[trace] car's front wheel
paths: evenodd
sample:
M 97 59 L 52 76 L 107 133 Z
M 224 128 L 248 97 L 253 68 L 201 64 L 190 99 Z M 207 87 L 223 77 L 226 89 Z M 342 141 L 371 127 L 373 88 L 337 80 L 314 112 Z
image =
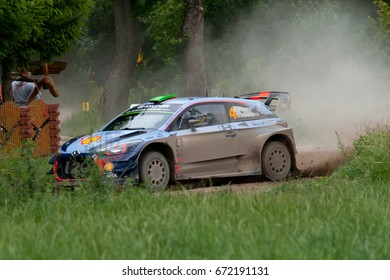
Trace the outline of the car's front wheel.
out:
M 152 151 L 154 152 L 147 152 L 141 157 L 139 169 L 140 181 L 142 183 L 149 189 L 156 191 L 158 190 L 162 190 L 166 188 L 169 182 L 170 176 L 170 170 L 169 165 L 167 160 L 161 153 Z
M 262 173 L 268 178 L 274 181 L 281 181 L 287 177 L 291 169 L 292 161 L 290 152 L 286 146 L 286 145 L 281 142 L 277 141 L 273 141 L 266 143 L 263 149 L 261 158 L 262 164 Z

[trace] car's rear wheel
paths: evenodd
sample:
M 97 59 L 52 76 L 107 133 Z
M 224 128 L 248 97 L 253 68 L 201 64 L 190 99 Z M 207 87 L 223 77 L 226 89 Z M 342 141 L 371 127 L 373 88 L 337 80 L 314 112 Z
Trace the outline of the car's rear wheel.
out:
M 140 182 L 144 184 L 149 189 L 156 191 L 160 190 L 164 190 L 167 186 L 169 182 L 170 176 L 170 170 L 169 165 L 167 160 L 161 153 L 152 151 L 154 152 L 147 152 L 141 157 L 139 170 L 140 176 Z
M 273 141 L 266 143 L 263 149 L 261 158 L 262 164 L 262 171 L 265 176 L 270 179 L 274 181 L 281 181 L 287 177 L 291 169 L 292 161 L 290 152 L 286 146 L 286 145 L 278 141 Z

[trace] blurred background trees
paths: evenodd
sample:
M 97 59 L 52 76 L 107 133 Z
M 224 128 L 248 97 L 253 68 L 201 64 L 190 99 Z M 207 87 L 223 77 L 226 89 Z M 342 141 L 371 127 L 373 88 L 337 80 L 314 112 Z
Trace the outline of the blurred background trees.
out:
M 2 84 L 3 100 L 13 100 L 11 86 L 11 71 L 18 67 L 21 68 L 28 66 L 32 60 L 39 60 L 43 62 L 49 62 L 52 58 L 63 55 L 63 53 L 70 50 L 73 42 L 81 33 L 84 21 L 89 15 L 88 11 L 93 3 L 92 0 L 79 1 L 75 0 L 58 0 L 54 1 L 42 0 L 28 1 L 30 0 L 9 0 L 0 2 L 0 59 L 2 71 Z
M 389 65 L 389 10 L 388 1 L 355 0 L 347 1 L 338 0 L 312 1 L 289 0 L 285 1 L 250 0 L 93 0 L 93 7 L 88 14 L 89 1 L 1 1 L 0 6 L 1 11 L 14 10 L 12 14 L 0 13 L 1 30 L 0 53 L 3 69 L 8 65 L 7 59 L 13 58 L 11 65 L 16 65 L 33 57 L 48 59 L 62 54 L 68 62 L 68 68 L 58 79 L 63 98 L 59 101 L 76 107 L 83 100 L 90 100 L 106 120 L 131 104 L 142 102 L 153 96 L 174 92 L 181 96 L 191 95 L 230 96 L 240 93 L 272 88 L 290 86 L 279 81 L 288 80 L 291 69 L 306 68 L 309 73 L 318 72 L 319 76 L 328 74 L 332 67 L 326 63 L 319 67 L 322 62 L 328 60 L 328 51 L 346 60 L 356 54 Z M 189 53 L 189 44 L 197 44 L 197 57 Z M 191 10 L 196 20 L 188 29 L 188 21 Z M 34 5 L 34 9 L 28 9 L 26 14 L 21 13 L 23 5 Z M 202 83 L 188 83 L 196 77 Z M 86 24 L 82 29 L 80 24 L 86 17 Z M 65 54 L 71 43 L 75 47 Z M 81 37 L 77 37 L 81 31 L 85 31 Z M 64 26 L 68 26 L 69 32 L 65 31 Z M 283 66 L 288 62 L 290 68 Z M 307 61 L 302 60 L 306 55 Z

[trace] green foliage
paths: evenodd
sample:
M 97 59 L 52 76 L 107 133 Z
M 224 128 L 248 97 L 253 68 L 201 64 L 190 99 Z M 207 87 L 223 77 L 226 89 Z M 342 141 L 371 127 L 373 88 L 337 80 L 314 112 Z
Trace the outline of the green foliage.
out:
M 390 182 L 390 160 L 389 156 L 390 152 L 390 131 L 386 130 L 385 131 L 379 130 L 381 131 L 370 131 L 354 142 L 355 155 L 348 163 L 348 164 L 342 167 L 335 175 L 337 177 L 360 180 L 367 180 L 371 182 L 375 181 L 384 182 Z
M 227 33 L 231 31 L 232 24 L 236 23 L 236 22 L 246 18 L 246 15 L 257 3 L 265 1 L 253 0 L 204 0 L 205 12 L 205 19 L 208 26 L 210 32 L 213 37 L 220 37 Z
M 15 59 L 23 60 L 23 64 L 27 64 L 24 60 L 36 54 L 35 50 L 31 47 L 26 48 L 27 44 L 34 43 L 35 38 L 40 38 L 43 34 L 41 29 L 42 23 L 49 17 L 44 12 L 44 6 L 46 1 L 43 0 L 33 1 L 24 0 L 20 1 L 0 1 L 0 21 L 2 27 L 0 31 L 0 61 L 6 58 L 12 58 L 16 55 L 19 56 Z
M 389 3 L 386 3 L 386 1 L 375 1 L 378 7 L 378 15 L 379 19 L 378 26 L 378 30 L 376 30 L 377 38 L 377 40 L 373 43 L 378 43 L 381 47 L 380 51 L 382 55 L 386 57 L 388 63 L 390 60 L 390 47 L 389 49 L 390 41 L 390 7 Z
M 88 15 L 88 10 L 92 3 L 92 0 L 80 1 L 74 0 L 70 1 L 58 0 L 38 0 L 34 1 L 24 0 L 12 1 L 1 1 L 0 6 L 0 21 L 2 27 L 0 33 L 0 61 L 6 59 L 14 65 L 23 66 L 28 65 L 33 58 L 40 58 L 44 61 L 49 61 L 52 57 L 61 55 L 70 48 L 72 41 L 80 35 L 82 23 Z
M 378 9 L 378 14 L 382 25 L 387 29 L 387 32 L 390 32 L 390 8 L 389 4 L 384 1 L 376 1 L 374 2 L 378 5 L 379 11 Z
M 167 66 L 175 64 L 175 60 L 185 40 L 185 38 L 182 33 L 182 26 L 184 21 L 185 9 L 184 1 L 176 0 L 170 0 L 166 1 L 157 1 L 147 13 L 139 16 L 140 22 L 146 26 L 143 36 L 145 44 L 143 44 L 143 51 L 147 60 L 150 60 L 150 63 L 162 63 Z
M 49 4 L 45 10 L 49 15 L 48 19 L 44 21 L 42 26 L 43 36 L 38 38 L 35 47 L 40 54 L 43 61 L 48 61 L 54 56 L 58 56 L 69 50 L 73 43 L 73 40 L 79 37 L 83 29 L 82 28 L 89 14 L 88 11 L 94 1 L 90 0 L 81 1 L 77 0 L 66 1 L 59 0 L 49 1 Z
M 0 208 L 4 207 L 12 209 L 20 207 L 27 203 L 34 203 L 42 200 L 45 195 L 52 195 L 64 193 L 66 195 L 71 191 L 58 185 L 53 175 L 46 174 L 52 166 L 48 163 L 51 156 L 39 157 L 33 157 L 32 154 L 35 142 L 26 142 L 22 147 L 9 151 L 0 150 Z M 88 180 L 80 182 L 74 189 L 74 193 L 81 197 L 86 196 L 92 199 L 103 199 L 117 191 L 118 187 L 112 181 L 102 177 L 100 168 L 96 165 L 91 168 L 90 176 Z M 131 182 L 127 182 L 126 187 L 132 186 Z
M 0 153 L 0 206 L 9 205 L 19 205 L 19 203 L 23 203 L 30 199 L 38 197 L 47 191 L 49 182 L 46 177 L 46 173 L 48 169 L 46 164 L 48 159 L 46 158 L 32 158 L 32 149 L 36 143 L 32 142 L 26 142 L 22 147 L 6 153 L 2 150 Z

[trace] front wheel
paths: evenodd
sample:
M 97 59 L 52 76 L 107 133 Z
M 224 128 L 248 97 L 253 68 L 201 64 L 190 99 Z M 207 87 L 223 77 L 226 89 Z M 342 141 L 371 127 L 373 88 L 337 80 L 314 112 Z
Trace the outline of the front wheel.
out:
M 290 152 L 287 147 L 283 143 L 276 141 L 271 141 L 266 144 L 263 149 L 262 154 L 261 160 L 262 164 L 262 173 L 268 178 L 274 181 L 281 181 L 287 177 L 291 169 L 292 161 Z
M 139 171 L 140 175 L 140 182 L 146 185 L 147 188 L 153 190 L 153 191 L 164 190 L 167 186 L 169 182 L 170 176 L 170 170 L 169 165 L 167 160 L 161 153 L 157 152 L 147 152 L 141 157 Z

